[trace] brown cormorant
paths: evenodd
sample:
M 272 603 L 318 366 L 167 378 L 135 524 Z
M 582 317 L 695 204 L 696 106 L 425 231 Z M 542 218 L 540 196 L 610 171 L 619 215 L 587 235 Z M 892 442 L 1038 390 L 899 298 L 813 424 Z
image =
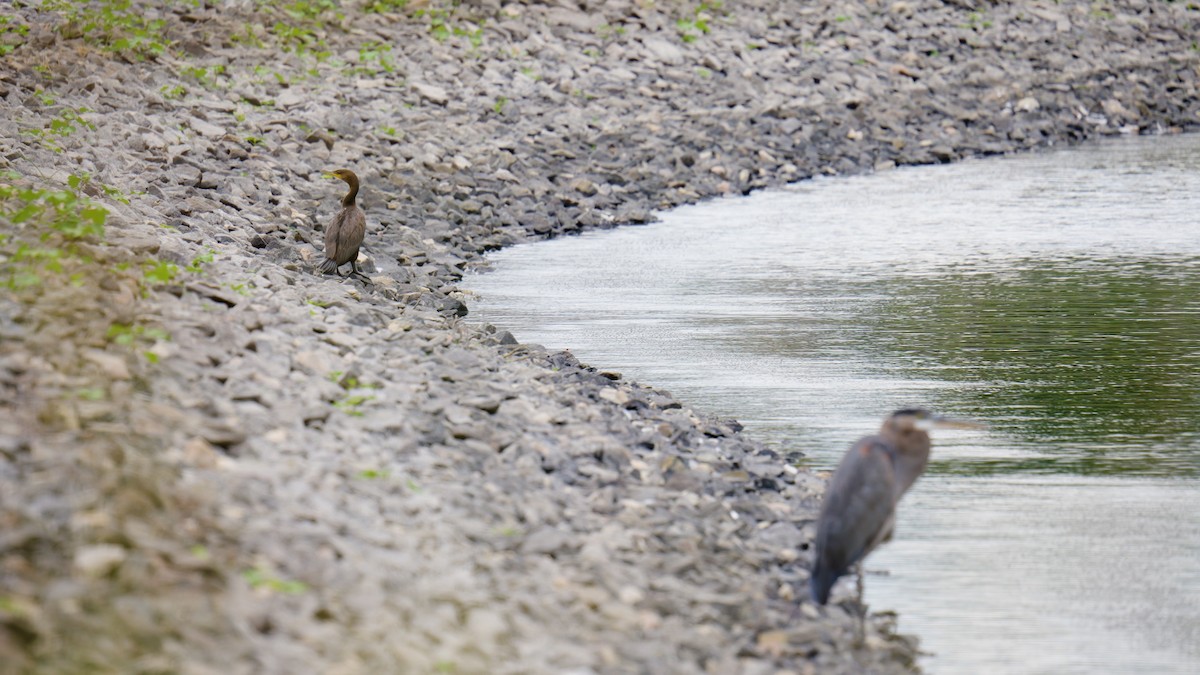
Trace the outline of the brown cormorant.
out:
M 366 276 L 359 271 L 356 264 L 359 249 L 365 236 L 366 222 L 365 213 L 354 203 L 359 190 L 359 180 L 355 173 L 348 169 L 339 169 L 324 174 L 329 177 L 335 177 L 346 182 L 350 188 L 341 201 L 343 207 L 327 227 L 325 235 L 325 259 L 319 268 L 322 273 L 336 273 L 341 276 L 338 268 L 349 261 L 352 268 L 351 276 L 358 276 L 366 280 Z

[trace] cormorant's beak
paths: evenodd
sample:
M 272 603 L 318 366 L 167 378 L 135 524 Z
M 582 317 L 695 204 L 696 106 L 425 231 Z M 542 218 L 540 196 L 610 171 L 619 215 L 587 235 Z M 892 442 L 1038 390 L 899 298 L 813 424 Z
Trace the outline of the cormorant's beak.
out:
M 332 171 L 323 171 L 322 173 L 322 177 L 325 178 L 338 178 L 338 176 Z
M 926 418 L 918 421 L 917 426 L 925 430 L 938 429 L 986 429 L 987 425 L 982 423 L 966 419 L 949 417 L 941 415 L 933 414 Z

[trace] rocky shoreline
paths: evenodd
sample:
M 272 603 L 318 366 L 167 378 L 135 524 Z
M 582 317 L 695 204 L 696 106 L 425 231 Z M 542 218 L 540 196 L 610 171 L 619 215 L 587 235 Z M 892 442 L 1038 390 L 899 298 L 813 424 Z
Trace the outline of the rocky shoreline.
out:
M 0 673 L 145 672 L 216 673 L 845 673 L 913 671 L 917 644 L 875 615 L 865 644 L 856 642 L 853 600 L 819 608 L 806 601 L 807 545 L 823 482 L 722 420 L 659 391 L 472 322 L 457 282 L 492 249 L 588 229 L 649 221 L 657 209 L 804 179 L 1038 148 L 1116 133 L 1172 133 L 1200 127 L 1200 6 L 1183 2 L 969 2 L 814 3 L 558 2 L 137 2 L 58 2 L 52 10 L 0 2 L 0 469 Z M 322 226 L 335 211 L 341 185 L 320 172 L 345 166 L 363 177 L 368 283 L 316 275 Z

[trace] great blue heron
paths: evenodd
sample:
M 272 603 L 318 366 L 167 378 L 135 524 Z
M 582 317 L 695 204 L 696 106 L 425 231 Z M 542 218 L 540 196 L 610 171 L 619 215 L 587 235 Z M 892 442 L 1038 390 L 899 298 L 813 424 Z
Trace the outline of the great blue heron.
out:
M 834 474 L 826 491 L 819 518 L 810 586 L 812 599 L 819 604 L 825 604 L 837 579 L 846 574 L 877 546 L 891 539 L 897 502 L 925 470 L 930 454 L 931 444 L 928 430 L 936 427 L 951 428 L 982 428 L 980 424 L 936 415 L 925 409 L 900 409 L 886 418 L 878 434 L 864 437 L 851 446 Z M 860 568 L 859 591 L 861 601 L 862 579 Z
M 366 222 L 365 213 L 354 203 L 359 190 L 359 180 L 355 173 L 348 169 L 340 169 L 326 173 L 326 177 L 335 177 L 346 182 L 350 188 L 341 201 L 343 208 L 332 220 L 325 233 L 325 259 L 319 268 L 322 273 L 338 273 L 338 268 L 348 262 L 351 264 L 351 275 L 367 279 L 357 268 L 356 261 L 360 247 L 364 238 Z

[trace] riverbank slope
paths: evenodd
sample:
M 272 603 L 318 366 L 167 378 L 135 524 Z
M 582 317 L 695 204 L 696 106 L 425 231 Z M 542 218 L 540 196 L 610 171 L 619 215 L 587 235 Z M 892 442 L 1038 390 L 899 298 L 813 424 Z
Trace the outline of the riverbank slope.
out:
M 820 609 L 805 601 L 809 538 L 823 483 L 707 411 L 471 321 L 456 282 L 491 249 L 587 229 L 648 221 L 656 209 L 806 178 L 1025 150 L 1115 133 L 1166 133 L 1200 126 L 1200 9 L 1186 3 L 1119 2 L 710 4 L 637 2 L 465 4 L 373 2 L 58 4 L 55 12 L 5 5 L 0 26 L 0 197 L 3 201 L 0 385 L 0 668 L 7 672 L 907 672 L 916 647 L 877 617 L 865 644 L 857 644 L 852 600 Z M 315 275 L 323 232 L 343 187 L 320 172 L 346 166 L 363 177 L 368 283 Z

